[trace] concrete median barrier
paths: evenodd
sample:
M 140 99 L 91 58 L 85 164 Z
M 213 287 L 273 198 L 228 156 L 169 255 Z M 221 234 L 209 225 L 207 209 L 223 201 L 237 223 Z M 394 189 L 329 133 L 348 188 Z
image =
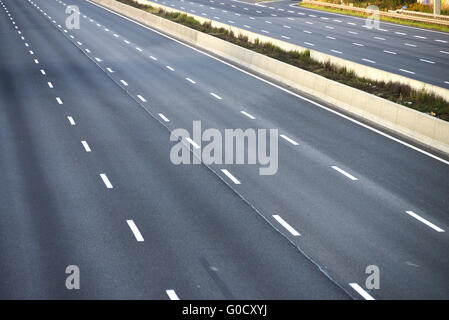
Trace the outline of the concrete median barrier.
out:
M 148 26 L 162 31 L 187 43 L 204 49 L 251 70 L 265 75 L 286 85 L 314 96 L 341 109 L 382 126 L 418 142 L 445 153 L 449 154 L 449 123 L 439 119 L 370 94 L 325 78 L 318 75 L 252 51 L 168 20 L 113 0 L 90 0 L 96 3 Z M 265 41 L 262 36 L 256 35 L 261 41 Z M 211 20 L 200 18 L 206 21 Z

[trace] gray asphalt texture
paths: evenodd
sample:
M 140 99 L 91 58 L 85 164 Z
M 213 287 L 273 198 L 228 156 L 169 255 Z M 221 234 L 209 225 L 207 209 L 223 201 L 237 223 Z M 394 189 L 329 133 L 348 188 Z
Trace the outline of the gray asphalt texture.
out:
M 376 299 L 449 298 L 448 238 L 449 222 L 449 168 L 447 163 L 424 154 L 271 84 L 86 1 L 74 0 L 65 3 L 79 6 L 81 14 L 81 29 L 67 30 L 64 3 L 56 0 L 2 1 L 0 12 L 0 40 L 4 45 L 0 51 L 0 168 L 2 175 L 0 210 L 0 298 L 67 299 L 169 299 L 165 291 L 171 289 L 182 299 L 364 299 L 349 284 L 357 283 Z M 257 165 L 175 165 L 170 162 L 170 129 L 183 128 L 191 131 L 193 120 L 201 120 L 203 128 L 274 128 L 299 144 L 295 145 L 279 138 L 279 170 L 274 176 L 260 176 Z M 81 290 L 66 290 L 65 267 L 72 264 L 80 267 Z M 380 289 L 365 289 L 367 265 L 377 265 L 381 271 Z M 447 232 L 438 232 L 407 214 L 409 209 Z M 145 240 L 138 243 L 126 220 L 133 220 Z M 294 236 L 272 216 L 278 215 L 302 235 Z M 359 179 L 354 182 L 331 167 L 335 165 Z M 242 183 L 236 186 L 220 169 L 226 169 Z M 114 188 L 108 189 L 99 176 L 105 173 Z M 81 141 L 89 143 L 92 152 L 86 152 Z M 171 121 L 165 122 L 159 117 L 160 112 Z M 241 111 L 251 114 L 255 119 L 244 116 Z

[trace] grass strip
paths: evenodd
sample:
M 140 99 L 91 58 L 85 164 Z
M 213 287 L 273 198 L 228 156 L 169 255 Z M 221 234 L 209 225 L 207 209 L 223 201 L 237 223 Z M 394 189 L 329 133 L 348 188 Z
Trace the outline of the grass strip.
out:
M 446 32 L 449 32 L 449 26 L 440 25 L 425 23 L 423 22 L 406 20 L 389 17 L 379 16 L 381 21 L 399 24 L 411 26 L 421 28 Z M 318 5 L 310 4 L 299 3 L 298 6 L 312 9 L 342 14 L 360 17 L 366 18 L 369 15 L 363 13 L 344 9 L 327 7 Z

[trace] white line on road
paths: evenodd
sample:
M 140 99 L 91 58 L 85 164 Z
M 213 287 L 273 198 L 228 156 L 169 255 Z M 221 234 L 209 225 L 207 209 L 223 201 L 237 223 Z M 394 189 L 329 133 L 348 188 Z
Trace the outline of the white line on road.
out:
M 396 55 L 396 53 L 391 51 L 385 50 L 383 50 L 383 52 L 391 54 Z
M 113 187 L 108 178 L 106 175 L 107 174 L 101 173 L 100 176 L 104 183 L 108 189 L 112 189 Z
M 253 120 L 255 119 L 255 117 L 248 113 L 244 111 L 240 111 L 242 114 L 249 118 Z
M 441 53 L 445 54 L 449 54 L 449 52 L 445 51 L 438 51 Z
M 48 82 L 48 84 L 49 88 L 53 88 L 53 84 L 50 82 Z
M 157 114 L 166 122 L 167 122 L 171 121 L 162 113 Z
M 101 62 L 103 60 L 97 57 L 95 57 L 95 59 L 97 62 Z
M 187 141 L 196 149 L 199 149 L 200 147 L 198 144 L 189 137 L 187 137 L 186 140 Z
M 445 232 L 445 231 L 427 220 L 423 218 L 417 214 L 412 211 L 406 211 L 407 215 L 408 214 L 419 221 L 425 224 L 431 228 L 438 232 Z
M 290 138 L 283 134 L 281 134 L 280 137 L 281 137 L 290 143 L 296 146 L 297 144 L 298 146 L 298 143 Z
M 176 71 L 170 66 L 166 66 L 166 68 L 172 71 Z
M 385 41 L 387 39 L 380 37 L 373 37 L 378 40 L 381 40 Z
M 376 300 L 368 293 L 356 283 L 349 283 L 350 286 L 366 300 Z
M 151 59 L 155 61 L 157 61 L 157 58 L 153 56 L 150 56 Z
M 171 300 L 180 300 L 178 296 L 177 295 L 174 290 L 170 289 L 168 290 L 166 290 L 166 292 L 168 296 L 170 299 Z
M 304 44 L 312 46 L 314 46 L 314 44 L 308 42 L 304 42 Z
M 133 233 L 135 237 L 138 242 L 143 242 L 144 240 L 144 239 L 136 225 L 133 220 L 126 220 L 127 223 Z
M 411 74 L 415 74 L 415 72 L 404 69 L 399 69 L 400 71 Z
M 433 61 L 428 60 L 424 59 L 419 59 L 420 61 L 431 64 L 435 64 L 435 62 Z
M 221 169 L 222 172 L 235 184 L 241 184 L 241 182 L 236 178 L 226 169 Z
M 39 64 L 39 61 L 36 59 L 34 59 L 35 64 Z
M 56 97 L 56 102 L 57 100 L 58 104 L 62 105 L 63 104 L 62 100 L 58 97 Z
M 76 124 L 74 120 L 71 116 L 68 116 L 67 118 L 70 124 L 73 126 Z
M 336 40 L 336 38 L 331 36 L 327 36 L 325 37 L 332 40 Z
M 143 97 L 141 95 L 137 95 L 138 98 L 143 102 L 147 102 L 147 100 Z
M 354 43 L 356 42 L 352 43 L 352 44 L 357 46 L 364 47 L 364 45 L 359 43 Z
M 211 95 L 216 98 L 216 99 L 221 100 L 222 98 L 216 94 L 212 92 L 209 94 Z
M 416 47 L 416 45 L 407 43 L 404 43 L 405 46 Z
M 448 41 L 436 39 L 435 41 L 438 42 L 444 43 L 448 43 Z
M 336 166 L 332 166 L 333 169 L 344 175 L 350 179 L 354 181 L 358 180 L 357 178 L 343 170 Z
M 115 72 L 110 68 L 109 67 L 105 69 L 107 70 L 107 71 L 111 73 Z
M 136 47 L 136 51 L 137 50 L 140 52 L 144 51 L 141 49 L 142 48 Z
M 45 71 L 42 69 L 40 71 L 42 75 L 46 75 Z
M 88 144 L 84 139 L 83 141 L 81 141 L 82 144 L 86 152 L 91 152 L 91 149 Z
M 195 84 L 197 83 L 193 80 L 187 77 L 186 79 L 185 77 L 186 80 L 193 84 Z
M 291 226 L 281 217 L 278 215 L 273 215 L 274 220 L 275 219 L 286 229 L 294 236 L 300 236 L 299 232 L 298 232 Z
M 415 35 L 414 37 L 416 38 L 423 39 L 428 39 L 426 37 Z
M 362 60 L 366 62 L 373 63 L 371 64 L 377 63 L 375 61 L 363 58 Z

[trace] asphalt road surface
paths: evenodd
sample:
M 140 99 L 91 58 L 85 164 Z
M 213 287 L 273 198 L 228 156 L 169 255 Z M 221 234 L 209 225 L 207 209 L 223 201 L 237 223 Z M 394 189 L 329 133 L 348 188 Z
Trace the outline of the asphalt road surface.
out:
M 0 298 L 118 299 L 366 299 L 449 298 L 449 162 L 428 151 L 337 112 L 327 106 L 281 87 L 84 0 L 0 0 L 0 169 L 2 173 L 0 212 Z M 194 120 L 200 120 L 203 128 L 279 129 L 279 171 L 274 175 L 260 176 L 258 165 L 175 165 L 170 160 L 170 151 L 176 142 L 170 140 L 170 132 L 178 127 L 191 131 Z M 80 290 L 66 289 L 67 265 L 77 265 L 80 271 Z M 67 29 L 65 8 L 75 4 L 81 12 L 79 29 Z M 366 268 L 372 264 L 380 269 L 380 285 L 378 289 L 366 287 Z

